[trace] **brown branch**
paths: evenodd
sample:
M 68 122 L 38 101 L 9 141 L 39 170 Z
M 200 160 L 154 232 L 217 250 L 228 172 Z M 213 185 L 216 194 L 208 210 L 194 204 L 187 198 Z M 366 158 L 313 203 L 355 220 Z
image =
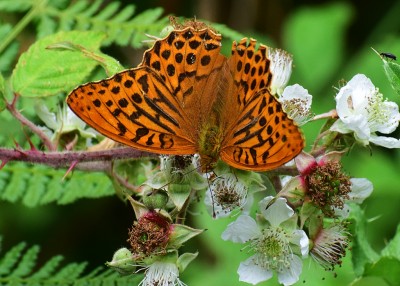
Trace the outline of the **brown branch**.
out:
M 0 160 L 2 161 L 3 165 L 8 162 L 13 161 L 29 162 L 30 163 L 47 165 L 56 168 L 65 168 L 71 166 L 71 164 L 78 162 L 77 168 L 87 170 L 102 170 L 106 171 L 109 170 L 108 161 L 124 159 L 129 159 L 145 157 L 154 157 L 157 155 L 127 147 L 122 148 L 117 148 L 99 151 L 75 151 L 53 152 L 44 152 L 36 150 L 26 150 L 14 149 L 0 148 Z
M 6 103 L 6 107 L 13 116 L 24 125 L 26 126 L 41 139 L 46 148 L 51 151 L 55 151 L 57 148 L 46 134 L 37 126 L 32 122 L 25 117 L 15 108 L 18 97 L 16 94 L 11 104 L 7 102 Z

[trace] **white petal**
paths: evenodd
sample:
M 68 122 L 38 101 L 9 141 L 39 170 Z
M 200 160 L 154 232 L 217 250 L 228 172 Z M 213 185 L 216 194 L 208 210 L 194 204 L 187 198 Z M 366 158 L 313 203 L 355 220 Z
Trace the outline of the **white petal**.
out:
M 334 210 L 335 216 L 340 218 L 345 219 L 349 216 L 351 210 L 348 204 L 346 204 L 342 207 L 344 208 L 334 208 Z
M 285 268 L 282 272 L 278 272 L 278 282 L 286 286 L 287 285 L 292 285 L 297 282 L 302 271 L 302 261 L 298 256 L 294 255 L 292 255 L 290 264 L 289 268 Z
M 272 226 L 278 226 L 283 222 L 287 220 L 291 217 L 292 217 L 294 213 L 293 209 L 289 207 L 286 203 L 286 199 L 284 198 L 277 198 L 271 205 L 270 203 L 273 197 L 269 196 L 260 201 L 259 206 L 261 212 L 265 218 L 269 221 Z
M 265 281 L 269 279 L 273 276 L 273 272 L 264 268 L 261 267 L 253 262 L 257 260 L 252 256 L 245 261 L 240 263 L 240 265 L 237 271 L 239 275 L 239 280 L 245 282 L 255 285 L 263 281 Z
M 222 233 L 221 238 L 224 240 L 228 240 L 232 241 L 236 243 L 242 243 L 246 242 L 251 239 L 257 237 L 261 235 L 261 233 L 257 225 L 255 220 L 251 217 L 247 215 L 242 215 L 237 218 L 237 220 L 229 224 L 224 232 Z
M 375 128 L 370 131 L 374 132 L 377 131 L 385 134 L 389 134 L 396 130 L 399 124 L 400 116 L 399 109 L 398 105 L 394 102 L 384 101 L 386 102 L 381 103 L 381 112 L 385 114 L 385 118 L 388 120 L 383 120 L 383 122 L 379 124 L 378 122 L 375 122 Z
M 271 81 L 270 90 L 271 94 L 275 95 L 276 93 L 281 95 L 284 88 L 289 80 L 291 74 L 292 68 L 292 62 L 293 60 L 292 55 L 283 50 L 274 48 L 268 48 L 268 56 L 270 60 L 270 69 L 273 76 Z
M 302 256 L 303 257 L 307 257 L 309 250 L 309 239 L 306 234 L 303 230 L 295 230 L 292 235 L 292 237 L 290 240 L 290 242 L 294 244 L 299 246 Z
M 353 202 L 360 204 L 365 200 L 365 198 L 369 197 L 373 190 L 373 186 L 372 182 L 367 179 L 363 178 L 351 178 L 350 180 L 352 184 L 351 188 L 351 192 L 349 193 L 350 199 Z
M 372 134 L 370 138 L 370 142 L 380 146 L 382 146 L 386 148 L 400 148 L 400 140 L 395 138 L 382 136 L 379 136 Z
M 356 114 L 358 115 L 349 116 L 351 117 L 342 118 L 343 123 L 347 125 L 348 128 L 354 131 L 356 139 L 360 141 L 368 140 L 370 136 L 371 131 L 368 122 L 368 118 L 365 116 L 361 114 Z

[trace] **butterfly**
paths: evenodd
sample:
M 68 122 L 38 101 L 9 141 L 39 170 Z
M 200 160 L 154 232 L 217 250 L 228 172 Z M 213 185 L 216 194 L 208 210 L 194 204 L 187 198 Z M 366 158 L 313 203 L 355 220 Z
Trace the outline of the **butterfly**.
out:
M 209 28 L 198 28 L 190 26 L 172 31 L 166 38 L 155 41 L 153 47 L 145 52 L 141 64 L 136 68 L 125 70 L 107 79 L 87 83 L 74 89 L 67 98 L 67 103 L 77 116 L 105 136 L 124 144 L 140 150 L 161 154 L 180 155 L 199 154 L 202 172 L 211 172 L 219 158 L 234 168 L 257 171 L 265 171 L 279 167 L 299 154 L 304 147 L 304 140 L 299 128 L 282 109 L 281 103 L 269 92 L 272 77 L 267 46 L 261 45 L 256 49 L 256 40 L 245 38 L 238 42 L 233 42 L 230 56 L 226 57 L 220 53 L 222 36 Z

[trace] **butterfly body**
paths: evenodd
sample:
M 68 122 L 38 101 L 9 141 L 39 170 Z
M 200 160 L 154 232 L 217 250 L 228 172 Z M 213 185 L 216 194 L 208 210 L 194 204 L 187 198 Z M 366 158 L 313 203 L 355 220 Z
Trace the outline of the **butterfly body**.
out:
M 203 173 L 212 170 L 219 158 L 234 167 L 247 170 L 262 171 L 273 169 L 289 161 L 301 151 L 304 146 L 304 141 L 301 132 L 294 122 L 284 113 L 279 102 L 270 94 L 269 89 L 272 76 L 269 67 L 270 61 L 267 56 L 267 46 L 260 45 L 256 50 L 256 41 L 245 39 L 233 43 L 231 56 L 227 58 L 220 53 L 221 43 L 221 36 L 206 28 L 198 30 L 192 27 L 188 27 L 170 33 L 166 38 L 156 41 L 151 49 L 145 52 L 142 63 L 136 68 L 127 70 L 101 81 L 88 83 L 76 88 L 67 98 L 68 105 L 81 119 L 107 137 L 134 148 L 159 154 L 184 155 L 199 153 Z

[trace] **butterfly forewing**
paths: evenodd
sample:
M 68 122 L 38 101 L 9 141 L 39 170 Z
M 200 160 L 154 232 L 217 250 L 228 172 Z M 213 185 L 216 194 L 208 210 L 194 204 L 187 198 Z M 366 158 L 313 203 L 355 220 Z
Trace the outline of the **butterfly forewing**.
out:
M 108 79 L 83 85 L 77 88 L 69 95 L 67 102 L 69 106 L 81 119 L 104 135 L 116 141 L 140 149 L 165 154 L 190 154 L 196 152 L 195 145 L 182 131 L 181 124 L 187 120 L 175 99 L 160 77 L 148 67 L 142 67 L 121 72 Z

